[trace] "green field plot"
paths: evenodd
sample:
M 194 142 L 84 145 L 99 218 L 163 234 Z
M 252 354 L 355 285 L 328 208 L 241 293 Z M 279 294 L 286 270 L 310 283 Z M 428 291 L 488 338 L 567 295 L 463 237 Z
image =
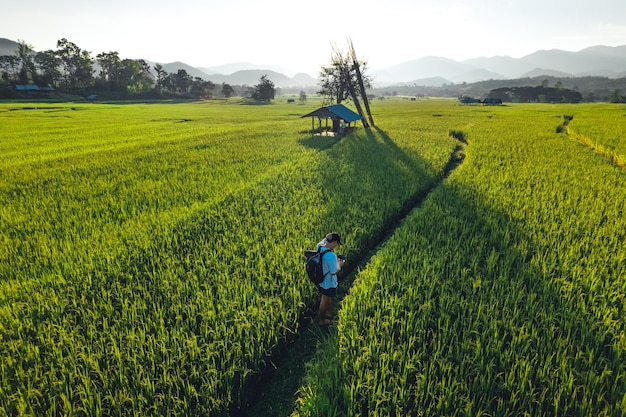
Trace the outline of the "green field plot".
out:
M 369 131 L 360 129 L 345 138 L 313 137 L 307 131 L 310 122 L 299 117 L 315 107 L 278 105 L 253 106 L 222 102 L 184 104 L 0 105 L 0 246 L 0 348 L 0 399 L 4 415 L 226 415 L 245 404 L 247 386 L 266 367 L 266 359 L 297 331 L 303 314 L 314 303 L 316 294 L 303 275 L 302 253 L 331 229 L 342 231 L 347 243 L 344 250 L 355 258 L 371 249 L 382 233 L 413 205 L 414 198 L 436 182 L 456 144 L 445 126 L 422 124 L 391 105 L 379 110 L 389 122 Z
M 598 105 L 587 105 L 580 108 L 573 107 L 572 114 L 577 116 L 571 121 L 568 128 L 568 132 L 571 136 L 605 156 L 615 163 L 621 166 L 626 166 L 626 131 L 624 128 L 626 125 L 626 108 L 622 105 Z
M 372 102 L 376 128 L 361 128 L 342 138 L 310 135 L 311 120 L 300 116 L 313 111 L 320 103 L 251 105 L 229 100 L 186 103 L 74 104 L 0 103 L 0 416 L 126 416 L 130 415 L 209 416 L 245 415 L 252 386 L 299 332 L 316 304 L 317 292 L 304 275 L 303 254 L 332 229 L 343 234 L 350 275 L 337 323 L 315 357 L 294 402 L 294 415 L 367 415 L 620 416 L 626 414 L 625 324 L 626 262 L 624 206 L 626 174 L 602 148 L 622 154 L 624 107 L 589 105 L 462 106 L 453 100 L 391 100 Z M 556 133 L 564 115 L 574 115 L 565 133 Z
M 626 196 L 626 173 L 589 148 L 554 130 L 564 114 L 575 115 L 569 129 L 578 130 L 577 121 L 595 115 L 604 121 L 603 108 L 595 106 L 511 106 L 462 112 L 467 123 L 461 126 L 469 142 L 466 160 L 414 210 L 356 278 L 342 305 L 337 333 L 311 364 L 294 415 L 364 415 L 619 416 L 626 414 L 626 330 L 625 326 L 626 266 L 624 203 Z M 462 113 L 453 107 L 441 111 L 441 120 Z M 591 124 L 586 120 L 581 128 L 591 136 Z M 606 144 L 607 135 L 596 138 Z

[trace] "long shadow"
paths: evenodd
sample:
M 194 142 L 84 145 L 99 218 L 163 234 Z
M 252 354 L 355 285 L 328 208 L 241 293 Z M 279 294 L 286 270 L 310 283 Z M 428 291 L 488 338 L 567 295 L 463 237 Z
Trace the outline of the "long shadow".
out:
M 419 375 L 426 375 L 429 392 L 415 397 L 415 408 L 402 410 L 408 415 L 417 413 L 447 415 L 455 414 L 464 409 L 471 415 L 487 414 L 496 415 L 529 413 L 533 415 L 558 415 L 565 408 L 568 415 L 590 415 L 601 412 L 603 404 L 617 413 L 625 390 L 623 352 L 616 348 L 617 335 L 607 328 L 602 318 L 564 296 L 568 291 L 568 281 L 553 279 L 570 273 L 559 265 L 540 264 L 548 248 L 543 247 L 529 236 L 527 227 L 506 213 L 483 204 L 485 200 L 475 199 L 477 191 L 444 183 L 429 196 L 429 208 L 414 215 L 421 219 L 411 222 L 412 235 L 417 236 L 434 252 L 443 251 L 450 257 L 444 262 L 433 266 L 432 282 L 415 282 L 421 298 L 415 304 L 409 303 L 404 307 L 410 309 L 427 304 L 432 308 L 425 310 L 425 325 L 415 330 L 416 334 L 423 331 L 426 346 L 420 359 L 425 368 L 416 370 L 407 380 L 417 380 Z M 459 399 L 467 399 L 467 403 L 453 403 L 446 409 L 438 409 L 438 404 L 446 402 L 429 393 L 436 393 L 438 384 L 459 380 Z M 371 393 L 361 392 L 362 403 L 354 408 L 361 410 L 373 409 L 377 400 Z M 394 242 L 393 254 L 403 249 L 403 242 Z M 472 363 L 461 363 L 460 358 L 474 358 Z M 466 384 L 475 390 L 463 391 Z M 470 385 L 479 379 L 483 385 Z M 596 384 L 584 385 L 586 380 Z M 442 258 L 437 253 L 432 259 Z M 393 311 L 396 317 L 403 314 Z M 468 411 L 466 405 L 474 408 Z
M 288 416 L 293 409 L 295 390 L 299 388 L 306 371 L 306 364 L 313 356 L 319 344 L 327 341 L 329 329 L 321 328 L 316 323 L 316 304 L 311 306 L 300 322 L 300 333 L 281 349 L 281 355 L 273 358 L 271 364 L 256 384 L 260 389 L 250 391 L 245 408 L 237 409 L 231 414 L 235 417 Z M 451 153 L 449 161 L 441 172 L 417 192 L 408 199 L 397 213 L 386 220 L 383 227 L 373 232 L 370 237 L 361 242 L 358 250 L 350 255 L 350 260 L 343 269 L 337 294 L 333 302 L 333 312 L 335 317 L 342 300 L 348 292 L 358 271 L 366 265 L 385 241 L 391 236 L 407 215 L 425 200 L 428 196 L 463 160 L 463 144 L 459 143 Z M 366 146 L 375 148 L 373 152 L 380 157 L 379 163 L 392 167 L 399 162 L 421 177 L 425 176 L 424 165 L 418 163 L 415 156 L 411 157 L 384 131 L 376 127 L 376 133 L 366 129 Z M 367 164 L 360 166 L 355 163 L 353 176 L 362 182 L 375 181 L 379 178 L 380 171 L 372 171 Z M 377 136 L 382 138 L 382 145 L 378 141 Z M 311 140 L 320 138 L 312 136 Z M 387 173 L 393 175 L 392 170 Z
M 162 307 L 163 322 L 166 327 L 179 329 L 184 325 L 190 334 L 203 334 L 204 319 L 202 314 L 175 313 L 180 300 L 193 300 L 196 293 L 207 292 L 207 298 L 217 302 L 227 290 L 210 281 L 187 279 L 178 293 L 172 293 L 170 286 L 179 284 L 177 280 L 165 281 L 158 279 L 160 269 L 174 268 L 182 275 L 189 271 L 187 278 L 193 278 L 195 261 L 207 247 L 199 244 L 198 235 L 206 242 L 220 242 L 223 234 L 233 232 L 236 236 L 238 230 L 260 230 L 250 227 L 255 221 L 253 210 L 259 210 L 258 201 L 263 203 L 262 210 L 276 210 L 275 215 L 283 220 L 306 215 L 301 213 L 294 214 L 284 210 L 284 204 L 292 202 L 289 190 L 283 190 L 270 179 L 228 196 L 218 204 L 184 219 L 171 231 L 175 237 L 156 235 L 149 245 L 130 254 L 118 269 L 133 272 L 119 275 L 104 265 L 93 274 L 101 278 L 77 289 L 78 296 L 71 298 L 80 299 L 82 294 L 95 297 L 103 290 L 120 289 L 119 300 L 139 294 L 151 304 Z M 345 174 L 326 178 L 314 176 L 309 186 L 322 190 L 329 195 L 340 195 L 346 188 L 351 189 L 352 201 L 324 202 L 325 218 L 336 211 L 335 220 L 345 230 L 350 230 L 353 241 L 349 264 L 344 270 L 345 281 L 340 290 L 344 294 L 351 274 L 389 234 L 405 213 L 440 181 L 434 168 L 422 158 L 408 155 L 382 130 L 342 139 L 341 147 L 330 146 L 321 150 L 331 159 L 331 163 L 346 168 Z M 298 387 L 304 371 L 304 364 L 324 335 L 317 326 L 309 324 L 314 307 L 314 298 L 307 301 L 311 303 L 311 315 L 303 314 L 299 336 L 285 335 L 286 343 L 280 346 L 267 357 L 265 370 L 260 377 L 243 381 L 239 375 L 234 376 L 236 387 L 232 388 L 232 398 L 239 398 L 238 390 L 245 391 L 246 397 L 231 407 L 231 414 L 237 416 L 269 415 L 266 399 L 271 402 L 273 409 L 288 410 L 293 404 L 293 391 Z M 232 257 L 219 259 L 217 264 L 201 264 L 206 270 L 232 262 L 228 268 L 230 277 L 237 279 L 237 268 L 242 268 L 242 259 L 246 257 L 249 242 L 228 241 L 222 253 Z M 384 191 L 384 175 L 407 177 L 408 184 L 401 198 L 394 190 L 386 200 L 376 195 L 373 202 L 367 201 L 374 191 Z M 361 219 L 380 215 L 380 228 L 372 232 L 358 229 Z M 257 239 L 280 235 L 284 223 L 279 221 L 263 227 L 264 234 Z M 286 259 L 296 259 L 299 241 L 288 242 Z M 291 381 L 282 387 L 292 392 L 277 395 L 270 394 L 280 381 Z M 302 231 L 295 230 L 296 237 L 302 238 Z M 149 311 L 145 314 L 152 319 L 155 312 Z M 306 235 L 320 232 L 306 229 Z M 78 323 L 81 319 L 78 313 L 74 319 Z M 321 167 L 302 167 L 302 169 L 317 169 Z M 370 203 L 380 204 L 372 210 Z M 285 415 L 280 410 L 273 415 Z M 191 359 L 186 364 L 193 368 Z M 208 302 L 204 308 L 212 308 Z M 202 381 L 194 381 L 200 387 Z M 281 326 L 291 323 L 276 323 Z
M 307 137 L 305 137 L 299 140 L 299 143 L 303 146 L 310 149 L 324 150 L 338 143 L 343 138 L 331 136 L 310 135 Z M 310 130 L 298 132 L 304 134 L 310 134 Z
M 445 251 L 445 262 L 433 266 L 432 281 L 410 283 L 421 287 L 416 301 L 432 306 L 425 315 L 425 326 L 415 330 L 428 336 L 421 362 L 425 367 L 406 379 L 414 381 L 426 375 L 429 386 L 461 379 L 458 401 L 467 400 L 464 404 L 454 402 L 439 413 L 448 415 L 470 406 L 469 414 L 509 415 L 514 404 L 519 413 L 528 412 L 535 415 L 560 415 L 564 409 L 579 416 L 601 411 L 604 404 L 618 416 L 626 387 L 624 352 L 616 347 L 619 337 L 596 312 L 566 296 L 571 289 L 566 266 L 545 258 L 549 250 L 529 234 L 528 227 L 505 212 L 489 206 L 489 198 L 480 198 L 481 190 L 471 189 L 471 183 L 448 183 L 443 181 L 462 160 L 462 145 L 458 146 L 439 177 L 415 195 L 397 215 L 387 219 L 386 225 L 371 239 L 364 237 L 360 244 L 363 249 L 351 257 L 358 260 L 340 285 L 337 302 L 351 289 L 353 275 L 383 245 L 399 245 L 395 252 L 403 253 L 405 242 L 398 244 L 391 237 L 398 227 L 413 227 L 416 235 L 434 252 Z M 295 341 L 267 381 L 266 390 L 248 403 L 250 408 L 240 416 L 289 415 L 293 403 L 293 390 L 297 388 L 306 367 L 300 363 L 311 357 L 318 343 L 327 343 L 327 337 L 313 324 L 303 329 L 301 338 Z M 399 148 L 385 132 L 377 129 L 387 151 L 379 154 L 384 163 L 402 162 L 419 172 L 423 168 Z M 409 415 L 419 410 L 435 411 L 441 399 L 426 390 L 415 395 L 415 408 L 402 410 Z M 364 391 L 356 394 L 361 402 L 354 407 L 358 410 L 372 410 L 379 398 L 373 393 Z M 363 167 L 353 167 L 363 181 L 375 180 L 376 175 Z M 289 381 L 279 395 L 273 394 L 273 380 Z M 369 146 L 377 147 L 375 134 L 369 131 L 365 136 Z M 409 217 L 418 216 L 421 220 L 408 226 L 404 222 L 407 212 Z M 475 362 L 462 364 L 458 360 L 466 355 L 474 355 Z M 435 370 L 437 358 L 443 358 L 445 366 Z M 404 307 L 411 310 L 422 304 L 406 303 Z M 468 391 L 462 391 L 472 381 L 479 381 Z M 443 353 L 436 343 L 447 346 Z M 583 386 L 584 381 L 595 381 L 592 385 Z M 421 208 L 428 198 L 429 209 Z M 429 374 L 426 368 L 437 371 Z M 381 294 L 370 294 L 372 299 Z M 443 258 L 437 253 L 433 258 Z
M 418 358 L 405 380 L 420 382 L 424 388 L 407 387 L 409 401 L 405 404 L 394 403 L 390 409 L 405 415 L 453 415 L 463 411 L 468 415 L 600 415 L 623 415 L 623 395 L 626 390 L 624 350 L 619 348 L 620 334 L 606 324 L 611 322 L 581 300 L 590 289 L 582 286 L 570 296 L 572 283 L 567 279 L 572 267 L 559 264 L 557 255 L 534 239 L 526 224 L 490 204 L 479 189 L 473 189 L 471 181 L 441 182 L 420 201 L 398 230 L 408 230 L 425 256 L 417 262 L 420 269 L 407 264 L 405 281 L 393 276 L 381 289 L 380 283 L 363 283 L 365 289 L 364 299 L 375 300 L 391 295 L 398 302 L 372 320 L 354 311 L 347 312 L 364 340 L 353 340 L 355 352 L 373 350 L 364 334 L 391 341 L 401 338 L 393 322 L 385 323 L 385 317 L 403 317 L 420 309 L 414 324 L 409 326 L 420 345 L 409 347 Z M 380 386 L 368 391 L 366 385 L 354 386 L 353 409 L 364 415 L 382 411 L 373 409 L 380 403 Z M 383 244 L 381 262 L 416 262 L 412 257 L 390 258 L 391 254 L 405 254 L 408 241 L 392 236 Z M 455 393 L 455 398 L 441 398 L 443 389 Z M 363 374 L 362 370 L 350 370 L 350 374 Z M 426 268 L 429 279 L 417 278 L 426 272 Z

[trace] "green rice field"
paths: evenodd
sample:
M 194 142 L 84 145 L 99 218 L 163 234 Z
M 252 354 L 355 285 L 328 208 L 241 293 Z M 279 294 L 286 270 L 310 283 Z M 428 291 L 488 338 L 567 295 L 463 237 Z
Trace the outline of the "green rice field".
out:
M 376 128 L 358 130 L 343 138 L 311 136 L 311 119 L 300 118 L 322 104 L 311 98 L 307 104 L 248 105 L 235 100 L 169 103 L 0 103 L 0 416 L 243 416 L 252 387 L 302 329 L 319 296 L 304 274 L 303 254 L 332 229 L 341 232 L 351 271 L 336 324 L 321 341 L 293 398 L 293 416 L 434 416 L 626 416 L 626 336 L 624 306 L 626 294 L 625 195 L 626 107 L 608 104 L 464 106 L 453 100 L 396 100 L 372 101 Z M 565 132 L 556 133 L 565 115 L 573 116 Z M 461 152 L 463 163 L 450 171 L 450 163 Z

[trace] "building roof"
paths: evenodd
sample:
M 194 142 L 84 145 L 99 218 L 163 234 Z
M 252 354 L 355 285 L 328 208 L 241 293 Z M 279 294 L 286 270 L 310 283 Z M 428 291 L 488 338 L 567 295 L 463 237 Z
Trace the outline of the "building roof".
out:
M 303 116 L 301 117 L 311 117 L 315 116 L 321 118 L 341 119 L 349 123 L 357 121 L 362 119 L 362 116 L 356 113 L 345 106 L 341 104 L 334 104 L 336 105 L 325 106 Z
M 15 85 L 15 90 L 20 91 L 54 91 L 54 87 L 40 87 L 37 85 L 30 84 L 26 85 Z
M 31 85 L 15 85 L 15 89 L 19 91 L 34 91 L 39 90 L 39 86 L 30 84 Z

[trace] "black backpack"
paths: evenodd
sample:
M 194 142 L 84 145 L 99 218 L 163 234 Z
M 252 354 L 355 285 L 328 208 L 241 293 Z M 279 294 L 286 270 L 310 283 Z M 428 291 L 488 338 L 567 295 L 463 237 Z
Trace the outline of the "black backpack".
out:
M 306 271 L 309 278 L 315 285 L 319 285 L 324 279 L 325 275 L 323 271 L 323 265 L 322 260 L 323 256 L 327 251 L 320 251 L 321 248 L 316 251 L 305 251 L 306 263 Z

